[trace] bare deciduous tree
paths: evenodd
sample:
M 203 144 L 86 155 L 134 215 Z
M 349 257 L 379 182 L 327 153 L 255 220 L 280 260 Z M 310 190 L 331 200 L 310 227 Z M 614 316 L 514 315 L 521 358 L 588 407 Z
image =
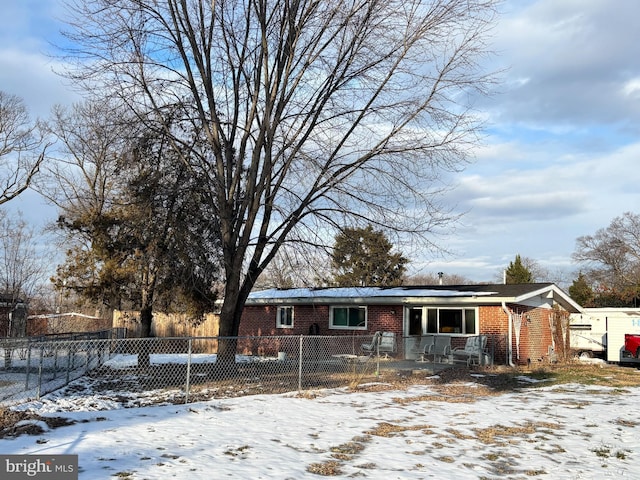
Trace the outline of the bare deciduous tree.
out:
M 20 97 L 0 91 L 0 205 L 12 200 L 29 187 L 40 166 L 44 159 L 44 155 L 48 145 L 44 140 L 37 123 L 31 122 L 26 106 Z
M 461 275 L 453 273 L 453 274 L 441 272 L 437 273 L 427 273 L 410 275 L 405 278 L 403 285 L 411 286 L 412 285 L 418 286 L 435 285 L 463 285 L 476 283 Z
M 626 212 L 621 216 L 614 218 L 608 227 L 597 230 L 595 234 L 582 236 L 576 239 L 576 246 L 572 258 L 586 267 L 583 271 L 592 284 L 598 285 L 607 289 L 623 292 L 630 289 L 630 294 L 637 296 L 640 283 L 640 215 L 630 212 Z
M 5 300 L 11 303 L 11 309 L 14 310 L 22 302 L 29 303 L 31 299 L 38 295 L 48 281 L 47 274 L 47 254 L 42 247 L 37 245 L 33 231 L 27 224 L 21 216 L 11 216 L 6 212 L 0 211 L 0 290 Z M 10 315 L 8 331 L 8 336 L 21 336 L 25 334 L 26 328 L 24 324 L 19 328 L 12 324 Z
M 478 69 L 477 60 L 487 53 L 485 41 L 495 15 L 494 0 L 211 0 L 83 0 L 73 1 L 70 38 L 79 47 L 70 54 L 80 62 L 70 76 L 87 85 L 93 93 L 120 97 L 147 127 L 166 131 L 194 175 L 206 178 L 210 189 L 208 200 L 218 219 L 225 275 L 225 289 L 220 321 L 221 336 L 237 335 L 243 306 L 258 277 L 286 242 L 329 246 L 339 226 L 367 224 L 419 236 L 429 245 L 428 232 L 451 221 L 453 214 L 438 202 L 442 170 L 459 170 L 476 141 L 477 119 L 469 109 L 474 96 L 485 91 L 490 78 Z M 219 357 L 232 360 L 236 346 L 221 342 Z M 167 127 L 181 121 L 181 131 Z M 197 146 L 192 138 L 204 139 Z

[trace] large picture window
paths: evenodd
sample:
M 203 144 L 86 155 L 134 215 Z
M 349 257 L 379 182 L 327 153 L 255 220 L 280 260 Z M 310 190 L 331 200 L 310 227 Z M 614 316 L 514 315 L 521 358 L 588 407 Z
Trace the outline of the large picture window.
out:
M 294 310 L 293 306 L 281 306 L 283 307 L 278 307 L 276 317 L 276 328 L 292 328 L 294 325 Z
M 330 312 L 330 328 L 341 329 L 339 328 L 358 329 L 367 329 L 367 309 L 363 306 L 358 306 L 356 307 L 331 307 Z
M 446 308 L 429 308 L 427 311 L 427 333 L 464 334 L 477 334 L 476 315 L 476 309 Z

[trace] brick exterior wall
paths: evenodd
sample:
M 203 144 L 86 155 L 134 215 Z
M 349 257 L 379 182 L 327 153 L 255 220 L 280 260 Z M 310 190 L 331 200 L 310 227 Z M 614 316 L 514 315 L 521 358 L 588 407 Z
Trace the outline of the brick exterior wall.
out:
M 553 346 L 552 323 L 553 311 L 548 309 L 536 308 L 524 308 L 520 307 L 519 309 L 513 308 L 516 314 L 521 315 L 520 339 L 519 351 L 514 344 L 514 364 L 522 365 L 530 364 L 533 365 L 540 363 L 550 361 L 550 355 L 554 350 L 549 348 Z M 516 338 L 514 332 L 514 343 Z
M 488 335 L 488 343 L 487 348 L 494 356 L 494 364 L 503 364 L 507 363 L 507 346 L 508 324 L 508 316 L 504 311 L 501 306 L 491 305 L 479 307 L 479 334 Z
M 507 305 L 514 315 L 519 315 L 521 323 L 518 342 L 515 321 L 512 333 L 512 360 L 514 364 L 521 365 L 534 364 L 549 361 L 550 348 L 554 345 L 552 337 L 553 333 L 551 319 L 553 315 L 553 310 L 542 308 L 536 308 L 519 305 Z M 495 336 L 496 340 L 495 351 L 495 363 L 506 363 L 507 359 L 506 343 L 508 332 L 508 324 L 509 318 L 502 306 L 480 306 L 480 333 Z
M 276 328 L 276 306 L 246 306 L 243 311 L 239 332 L 240 336 L 302 335 L 308 335 L 311 324 L 318 323 L 320 335 L 353 335 L 354 331 L 366 335 L 378 331 L 384 331 L 395 332 L 399 339 L 402 335 L 402 306 L 374 305 L 367 307 L 367 330 L 347 329 L 335 329 L 329 328 L 329 305 L 294 305 L 294 321 L 293 328 Z
M 249 336 L 307 335 L 311 324 L 318 323 L 320 335 L 351 335 L 355 332 L 364 335 L 371 334 L 376 331 L 386 331 L 395 332 L 398 339 L 398 347 L 401 348 L 401 339 L 403 335 L 403 308 L 398 305 L 370 305 L 367 309 L 368 330 L 340 329 L 329 329 L 329 305 L 294 305 L 294 328 L 276 328 L 276 306 L 245 306 L 240 326 L 240 336 Z M 549 360 L 550 348 L 553 344 L 553 328 L 550 319 L 553 315 L 553 310 L 544 308 L 536 308 L 519 305 L 507 305 L 514 315 L 520 315 L 521 321 L 519 341 L 519 349 L 514 325 L 512 335 L 512 360 L 514 364 L 522 365 L 535 364 Z M 479 310 L 479 333 L 488 335 L 488 351 L 494 355 L 494 364 L 507 364 L 508 314 L 498 305 L 480 305 Z M 465 337 L 454 337 L 452 339 L 452 346 L 464 347 Z

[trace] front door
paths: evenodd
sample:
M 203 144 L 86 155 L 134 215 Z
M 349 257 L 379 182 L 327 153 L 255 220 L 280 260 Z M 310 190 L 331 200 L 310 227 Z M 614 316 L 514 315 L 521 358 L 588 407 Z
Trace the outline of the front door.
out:
M 409 311 L 409 320 L 407 334 L 409 336 L 419 336 L 424 333 L 423 328 L 423 308 L 422 307 L 418 308 L 411 308 Z
M 405 329 L 405 336 L 404 340 L 405 346 L 404 353 L 405 351 L 405 358 L 410 359 L 416 359 L 416 342 L 420 343 L 420 337 L 426 332 L 426 322 L 424 322 L 424 309 L 421 307 L 407 309 Z

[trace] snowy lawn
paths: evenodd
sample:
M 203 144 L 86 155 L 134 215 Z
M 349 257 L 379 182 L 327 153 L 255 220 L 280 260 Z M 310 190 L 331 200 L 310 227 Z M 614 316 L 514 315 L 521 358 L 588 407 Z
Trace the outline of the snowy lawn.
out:
M 76 423 L 52 428 L 42 421 L 32 420 L 31 434 L 12 436 L 6 430 L 0 441 L 0 454 L 78 454 L 81 480 L 113 479 L 286 479 L 319 478 L 325 474 L 337 478 L 406 479 L 442 478 L 447 479 L 542 479 L 640 478 L 640 418 L 637 413 L 640 402 L 640 387 L 613 381 L 617 367 L 602 367 L 597 381 L 590 381 L 586 372 L 583 383 L 552 384 L 539 375 L 522 374 L 512 379 L 523 388 L 504 385 L 497 390 L 481 384 L 491 373 L 477 372 L 454 383 L 422 378 L 402 389 L 390 388 L 382 382 L 363 385 L 355 392 L 343 389 L 273 395 L 258 395 L 214 400 L 184 405 L 169 404 L 123 409 L 130 399 L 104 401 L 98 396 L 49 395 L 42 400 L 18 407 L 45 417 L 61 417 Z M 625 369 L 625 377 L 639 377 L 637 370 Z

